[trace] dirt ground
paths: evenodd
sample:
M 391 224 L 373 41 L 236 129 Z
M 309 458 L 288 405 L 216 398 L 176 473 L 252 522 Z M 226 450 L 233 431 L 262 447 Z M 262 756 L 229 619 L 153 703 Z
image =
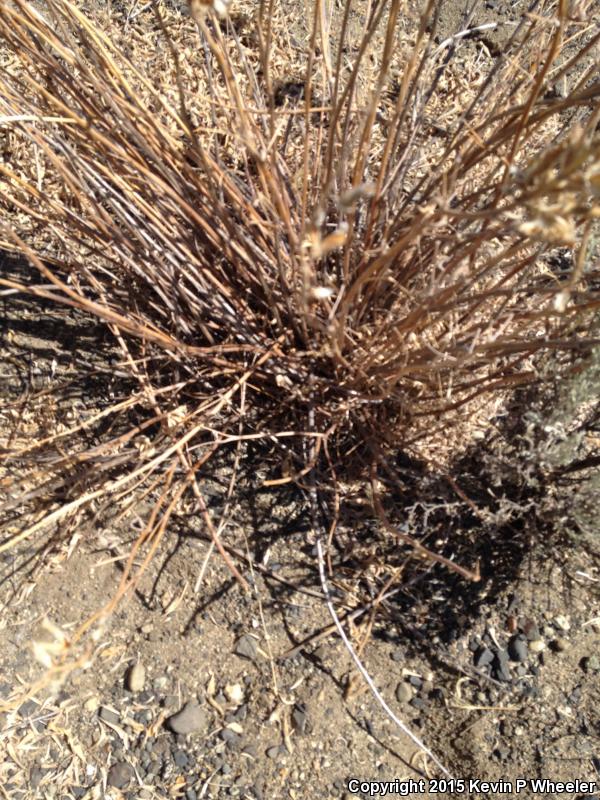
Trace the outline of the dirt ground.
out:
M 297 491 L 264 487 L 268 471 L 257 452 L 247 451 L 223 541 L 252 590 L 246 594 L 210 545 L 202 520 L 182 510 L 137 590 L 108 617 L 76 670 L 24 700 L 23 693 L 45 673 L 39 657 L 68 644 L 70 635 L 116 592 L 137 529 L 73 519 L 68 538 L 0 553 L 0 796 L 13 800 L 200 798 L 284 799 L 382 797 L 385 782 L 398 781 L 385 796 L 541 797 L 600 798 L 600 569 L 591 543 L 550 535 L 531 512 L 500 528 L 471 516 L 468 542 L 457 546 L 458 560 L 479 561 L 483 580 L 476 585 L 441 570 L 418 571 L 372 620 L 367 609 L 348 623 L 348 630 L 370 676 L 390 707 L 445 765 L 455 783 L 434 783 L 441 773 L 386 716 L 359 676 L 346 648 L 334 631 L 321 588 L 305 498 Z M 65 408 L 46 407 L 49 428 L 65 414 L 85 414 L 122 392 L 121 378 L 110 366 L 112 342 L 87 318 L 13 296 L 1 299 L 0 423 L 5 430 L 57 381 L 70 381 Z M 509 444 L 513 409 L 508 398 L 485 436 L 456 456 L 456 481 L 481 499 L 488 491 L 485 459 L 501 428 Z M 406 458 L 407 490 L 418 507 L 420 485 L 439 494 L 439 503 L 470 506 L 441 478 Z M 340 538 L 377 542 L 371 520 L 358 510 L 343 522 Z M 489 2 L 481 5 L 470 25 L 512 21 L 520 5 Z M 333 591 L 344 610 L 357 562 L 340 551 Z M 232 465 L 222 463 L 205 487 L 218 516 Z M 464 4 L 448 2 L 440 22 L 440 38 L 452 34 L 465 25 Z M 502 50 L 506 26 L 479 37 L 490 59 Z M 94 382 L 78 383 L 81 363 L 95 366 Z M 571 788 L 535 781 L 582 782 Z M 359 562 L 365 587 L 369 587 L 369 568 Z M 477 781 L 501 782 L 487 789 Z M 6 259 L 1 269 L 17 269 Z

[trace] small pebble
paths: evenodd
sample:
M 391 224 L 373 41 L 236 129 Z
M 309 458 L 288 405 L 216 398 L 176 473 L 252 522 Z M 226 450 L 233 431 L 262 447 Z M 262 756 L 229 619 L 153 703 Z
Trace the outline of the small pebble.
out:
M 541 639 L 537 639 L 529 642 L 529 651 L 535 654 L 541 653 L 545 649 L 546 645 Z
M 413 691 L 411 687 L 408 683 L 404 682 L 400 682 L 396 689 L 396 698 L 400 703 L 404 703 L 408 702 L 412 699 L 413 695 Z
M 106 707 L 102 706 L 98 713 L 100 719 L 111 724 L 118 724 L 120 720 L 120 714 Z
M 241 704 L 244 698 L 244 692 L 242 686 L 239 684 L 232 684 L 226 686 L 224 690 L 224 694 L 228 701 L 237 705 Z
M 237 642 L 235 646 L 234 653 L 239 656 L 253 660 L 257 657 L 258 651 L 258 642 L 256 638 L 248 634 L 244 634 Z
M 528 648 L 527 641 L 524 635 L 517 634 L 510 639 L 508 646 L 508 652 L 511 660 L 521 663 L 527 660 L 528 652 Z
M 494 655 L 493 651 L 486 647 L 480 647 L 476 652 L 474 658 L 474 667 L 481 668 L 491 664 L 494 660 Z
M 175 752 L 174 757 L 174 761 L 176 765 L 183 769 L 188 766 L 189 761 L 188 754 L 183 750 L 180 749 Z
M 129 670 L 127 676 L 127 688 L 132 692 L 139 692 L 143 691 L 145 683 L 145 666 L 137 661 Z
M 134 772 L 130 764 L 126 762 L 117 762 L 111 766 L 108 772 L 107 779 L 108 785 L 118 789 L 122 789 L 126 787 L 132 779 Z
M 169 686 L 169 679 L 166 675 L 156 677 L 153 682 L 153 687 L 155 691 L 159 692 L 163 692 L 167 690 Z
M 570 621 L 566 616 L 562 615 L 558 615 L 553 620 L 555 627 L 564 632 L 570 631 Z
M 564 637 L 558 637 L 550 643 L 551 648 L 556 652 L 563 652 L 569 649 L 569 643 Z
M 266 754 L 268 758 L 272 759 L 276 759 L 279 757 L 280 753 L 280 749 L 279 745 L 275 746 L 272 746 L 267 749 Z
M 431 695 L 432 699 L 437 700 L 435 701 L 443 702 L 445 697 L 444 691 L 441 687 L 437 687 L 432 690 Z
M 494 674 L 497 680 L 504 682 L 511 682 L 512 678 L 509 666 L 509 660 L 507 651 L 503 650 L 498 650 L 495 655 L 493 664 Z
M 540 633 L 539 628 L 535 622 L 530 619 L 526 619 L 522 624 L 521 628 L 528 641 L 540 640 L 541 636 Z
M 167 725 L 174 733 L 185 735 L 199 731 L 207 727 L 208 720 L 206 712 L 198 703 L 190 701 L 177 713 L 168 718 Z
M 597 655 L 593 655 L 588 657 L 584 657 L 580 662 L 581 667 L 583 668 L 585 672 L 589 672 L 591 673 L 600 671 L 600 660 Z
M 299 704 L 294 707 L 292 714 L 292 720 L 295 730 L 300 734 L 305 734 L 307 726 L 307 711 L 304 705 Z

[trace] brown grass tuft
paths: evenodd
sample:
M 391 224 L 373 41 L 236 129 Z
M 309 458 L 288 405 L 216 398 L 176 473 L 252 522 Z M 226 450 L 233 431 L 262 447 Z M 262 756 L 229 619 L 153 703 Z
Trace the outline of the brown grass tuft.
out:
M 267 0 L 220 19 L 209 8 L 194 6 L 189 20 L 158 4 L 143 13 L 144 31 L 128 22 L 118 47 L 104 31 L 112 27 L 101 14 L 93 21 L 68 0 L 47 0 L 43 14 L 25 0 L 0 0 L 0 128 L 5 156 L 0 165 L 1 246 L 26 257 L 40 280 L 0 279 L 4 295 L 21 292 L 75 308 L 107 325 L 121 354 L 114 369 L 129 381 L 128 392 L 89 417 L 25 436 L 18 417 L 4 447 L 4 530 L 0 551 L 110 507 L 124 517 L 144 498 L 152 504 L 125 570 L 119 596 L 131 587 L 133 563 L 148 564 L 178 506 L 188 498 L 239 580 L 244 582 L 220 541 L 221 529 L 206 507 L 199 478 L 216 451 L 259 440 L 278 452 L 281 468 L 272 483 L 293 482 L 321 495 L 334 521 L 339 481 L 361 481 L 391 536 L 378 496 L 388 456 L 403 443 L 468 430 L 469 416 L 492 396 L 538 379 L 539 358 L 556 352 L 556 369 L 567 369 L 597 342 L 598 275 L 590 257 L 600 206 L 600 113 L 593 3 L 538 3 L 511 29 L 500 57 L 478 48 L 472 13 L 461 31 L 441 41 L 437 34 L 438 2 L 430 0 L 417 16 L 398 0 L 373 4 L 362 21 L 354 3 L 314 2 L 305 26 L 291 24 L 288 38 L 275 23 L 283 9 Z M 559 245 L 573 255 L 569 274 L 557 280 L 547 260 Z M 564 97 L 552 91 L 562 81 L 570 88 Z M 93 444 L 86 435 L 103 425 Z

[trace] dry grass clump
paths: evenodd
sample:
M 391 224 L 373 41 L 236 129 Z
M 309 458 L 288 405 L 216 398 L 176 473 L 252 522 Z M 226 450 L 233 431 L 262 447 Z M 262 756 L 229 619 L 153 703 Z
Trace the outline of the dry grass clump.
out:
M 567 354 L 556 365 L 585 357 L 598 338 L 592 324 L 599 305 L 597 273 L 588 256 L 600 207 L 600 140 L 594 3 L 536 2 L 511 32 L 500 58 L 461 44 L 478 40 L 471 13 L 455 36 L 435 41 L 439 2 L 429 0 L 419 14 L 398 0 L 375 4 L 314 0 L 302 35 L 289 40 L 293 63 L 286 77 L 282 9 L 272 0 L 220 19 L 209 2 L 193 2 L 188 21 L 158 4 L 144 13 L 147 36 L 136 32 L 120 47 L 73 2 L 48 0 L 42 13 L 26 0 L 0 0 L 0 126 L 4 155 L 0 167 L 1 245 L 25 256 L 40 275 L 40 283 L 0 278 L 5 296 L 21 291 L 73 307 L 106 322 L 121 352 L 118 370 L 135 384 L 129 395 L 81 420 L 24 441 L 17 422 L 4 452 L 5 529 L 0 552 L 77 519 L 78 513 L 117 509 L 124 516 L 149 498 L 152 506 L 124 573 L 121 594 L 127 589 L 136 557 L 146 566 L 180 503 L 189 497 L 222 553 L 221 528 L 207 511 L 200 481 L 215 451 L 251 440 L 265 441 L 278 456 L 281 469 L 273 483 L 295 481 L 328 506 L 335 524 L 338 489 L 349 476 L 370 488 L 377 513 L 385 523 L 378 478 L 391 475 L 387 454 L 435 429 L 451 440 L 486 397 L 536 379 L 538 357 L 553 351 Z M 558 245 L 572 253 L 569 272 L 556 279 L 546 259 Z M 160 74 L 137 67 L 142 48 Z M 570 87 L 564 98 L 549 90 L 564 78 Z M 102 421 L 104 430 L 91 445 L 86 436 Z M 452 563 L 421 548 L 421 555 Z

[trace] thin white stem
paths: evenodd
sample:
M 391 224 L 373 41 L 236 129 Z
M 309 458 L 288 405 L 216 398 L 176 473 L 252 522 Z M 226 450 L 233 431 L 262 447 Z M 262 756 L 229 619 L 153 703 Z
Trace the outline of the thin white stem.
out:
M 360 660 L 346 634 L 335 610 L 331 597 L 326 577 L 322 541 L 318 531 L 316 540 L 320 578 L 327 605 L 335 625 L 356 666 L 366 682 L 374 696 L 388 716 L 413 743 L 435 763 L 444 774 L 450 778 L 450 773 L 425 744 L 409 729 L 405 723 L 396 716 L 378 690 L 368 672 Z

